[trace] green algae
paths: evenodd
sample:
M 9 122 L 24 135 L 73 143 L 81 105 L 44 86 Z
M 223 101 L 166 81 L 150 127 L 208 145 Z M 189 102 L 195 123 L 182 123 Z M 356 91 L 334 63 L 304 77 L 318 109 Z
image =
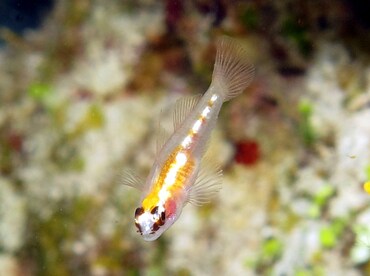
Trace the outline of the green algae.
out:
M 148 274 L 153 276 L 158 275 L 158 276 L 167 274 L 166 271 L 167 267 L 166 258 L 168 250 L 169 244 L 166 238 L 166 237 L 163 236 L 158 239 L 156 244 L 154 250 L 150 264 L 148 267 Z
M 275 238 L 271 238 L 271 239 L 266 240 L 264 244 L 262 246 L 262 259 L 267 261 L 271 261 L 279 257 L 281 257 L 280 256 L 282 252 L 283 246 L 282 242 Z
M 72 242 L 78 240 L 82 235 L 84 230 L 94 231 L 94 219 L 91 219 L 91 212 L 94 208 L 95 203 L 92 199 L 80 197 L 71 202 L 60 202 L 54 212 L 46 219 L 39 217 L 37 213 L 29 213 L 28 241 L 20 254 L 30 262 L 36 264 L 35 269 L 35 275 L 62 275 L 80 274 L 85 268 L 83 263 L 79 264 L 77 263 L 73 269 L 69 262 L 75 256 L 69 248 Z
M 112 274 L 119 275 L 123 272 L 127 275 L 134 275 L 132 276 L 140 275 L 140 269 L 143 265 L 143 261 L 140 252 L 140 248 L 137 249 L 128 247 L 126 244 L 125 237 L 120 228 L 119 230 L 117 226 L 115 233 L 111 236 L 103 240 L 100 247 L 97 252 L 99 254 L 93 262 L 92 266 L 96 267 L 101 268 L 105 271 Z
M 101 203 L 95 199 L 88 197 L 78 197 L 69 201 L 65 200 L 60 202 L 53 213 L 46 219 L 41 218 L 37 213 L 30 213 L 29 218 L 28 236 L 26 244 L 20 254 L 23 260 L 25 260 L 35 268 L 34 275 L 55 275 L 59 276 L 70 275 L 86 275 L 90 274 L 92 268 L 101 268 L 105 271 L 114 275 L 141 275 L 140 271 L 143 266 L 142 256 L 140 247 L 132 247 L 127 239 L 127 236 L 118 223 L 112 235 L 103 238 L 99 236 L 99 222 L 102 218 Z M 96 243 L 92 249 L 96 253 L 87 259 L 74 251 L 74 245 L 81 242 L 87 234 L 94 238 Z M 160 268 L 163 270 L 163 262 L 158 256 L 157 263 L 161 264 Z M 157 248 L 158 255 L 163 254 L 163 247 Z
M 243 13 L 241 14 L 240 19 L 243 24 L 248 28 L 251 29 L 255 29 L 258 27 L 260 20 L 258 12 L 254 7 L 246 7 Z
M 333 220 L 330 224 L 325 226 L 321 228 L 319 235 L 320 242 L 323 247 L 327 249 L 333 248 L 338 243 L 346 225 L 346 221 L 342 218 L 338 218 Z
M 82 136 L 82 135 L 91 130 L 101 128 L 104 124 L 105 123 L 104 114 L 101 108 L 98 104 L 93 103 L 88 109 L 84 115 L 77 124 L 74 128 L 69 134 L 69 138 L 72 139 Z
M 330 248 L 334 246 L 336 244 L 337 240 L 337 239 L 336 235 L 331 226 L 325 226 L 327 227 L 323 227 L 320 231 L 320 241 L 322 245 L 326 248 Z
M 253 268 L 258 274 L 262 274 L 267 275 L 271 272 L 271 266 L 280 258 L 283 251 L 284 246 L 282 242 L 278 239 L 274 237 L 271 237 L 262 242 L 261 249 L 255 257 L 247 259 L 244 264 L 247 267 Z
M 313 108 L 312 103 L 307 100 L 303 100 L 299 103 L 298 108 L 298 109 L 300 116 L 299 127 L 298 131 L 303 142 L 307 147 L 311 147 L 316 141 L 316 133 L 312 125 L 312 118 Z
M 281 222 L 280 227 L 283 231 L 288 232 L 289 232 L 295 228 L 298 223 L 302 220 L 300 216 L 299 216 L 289 208 L 289 209 L 284 212 L 284 215 Z
M 311 54 L 312 50 L 312 44 L 309 38 L 309 36 L 308 29 L 302 24 L 301 20 L 297 19 L 292 16 L 287 16 L 284 20 L 282 24 L 281 29 L 282 35 L 293 41 L 296 45 L 302 55 L 307 57 Z
M 47 83 L 43 83 L 35 82 L 30 85 L 28 89 L 28 95 L 33 99 L 39 102 L 45 102 L 47 96 L 48 97 L 52 92 L 52 87 L 48 84 Z
M 175 274 L 177 276 L 190 276 L 192 275 L 189 269 L 187 268 L 181 268 L 177 270 Z
M 311 206 L 308 211 L 308 215 L 312 218 L 318 218 L 321 216 L 322 212 L 329 200 L 334 194 L 335 190 L 333 186 L 329 184 L 325 184 L 327 185 L 322 186 L 319 190 L 314 196 L 312 201 Z
M 323 267 L 316 265 L 315 266 L 308 268 L 297 268 L 294 273 L 293 275 L 296 276 L 309 276 L 313 275 L 318 276 L 322 276 L 326 275 Z

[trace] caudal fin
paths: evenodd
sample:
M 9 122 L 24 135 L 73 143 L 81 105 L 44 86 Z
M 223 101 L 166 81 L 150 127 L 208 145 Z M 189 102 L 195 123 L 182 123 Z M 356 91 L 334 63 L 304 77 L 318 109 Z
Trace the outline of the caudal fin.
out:
M 227 101 L 243 92 L 244 89 L 250 84 L 254 77 L 254 66 L 248 62 L 246 50 L 234 40 L 228 37 L 221 37 L 217 44 L 217 51 L 213 74 L 212 77 L 212 84 L 219 88 L 221 93 L 224 97 L 224 101 Z

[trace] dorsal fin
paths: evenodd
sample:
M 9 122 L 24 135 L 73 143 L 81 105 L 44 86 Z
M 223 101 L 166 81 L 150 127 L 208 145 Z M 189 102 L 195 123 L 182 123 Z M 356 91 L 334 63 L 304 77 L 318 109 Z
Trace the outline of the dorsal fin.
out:
M 171 134 L 161 125 L 161 121 L 163 118 L 163 110 L 161 110 L 158 120 L 156 132 L 156 152 L 157 156 L 158 154 L 161 150 L 169 138 Z
M 167 131 L 162 127 L 160 123 L 159 123 L 157 127 L 156 134 L 156 153 L 158 154 L 161 150 L 168 139 L 169 136 Z
M 191 111 L 193 110 L 195 106 L 199 101 L 201 97 L 200 93 L 199 95 L 191 96 L 186 96 L 177 100 L 175 106 L 173 114 L 173 120 L 174 130 L 177 130 L 180 125 Z

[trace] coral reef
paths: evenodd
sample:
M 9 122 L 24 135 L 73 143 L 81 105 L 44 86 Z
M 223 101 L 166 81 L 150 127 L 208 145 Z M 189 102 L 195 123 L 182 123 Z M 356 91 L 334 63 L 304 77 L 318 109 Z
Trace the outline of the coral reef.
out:
M 370 273 L 370 196 L 362 187 L 370 178 L 370 73 L 368 20 L 361 11 L 360 1 L 324 1 L 319 5 L 305 1 L 120 1 L 88 1 L 57 1 L 39 28 L 17 33 L 2 27 L 0 35 L 4 43 L 0 47 L 0 275 L 322 275 L 365 275 Z M 145 243 L 135 231 L 133 214 L 139 199 L 137 192 L 121 185 L 120 174 L 124 168 L 132 168 L 145 177 L 155 157 L 155 134 L 158 121 L 171 128 L 171 108 L 178 97 L 205 92 L 211 78 L 216 38 L 223 34 L 230 35 L 244 45 L 257 69 L 257 75 L 251 87 L 237 99 L 225 104 L 209 146 L 211 158 L 217 160 L 224 170 L 224 183 L 220 194 L 212 203 L 200 207 L 186 206 L 180 219 L 157 242 Z

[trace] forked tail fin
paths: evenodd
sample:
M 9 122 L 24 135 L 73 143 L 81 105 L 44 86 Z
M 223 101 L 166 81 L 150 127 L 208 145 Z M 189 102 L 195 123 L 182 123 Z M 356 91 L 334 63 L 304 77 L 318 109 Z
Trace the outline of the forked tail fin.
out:
M 248 62 L 246 50 L 234 40 L 228 37 L 221 37 L 217 43 L 217 51 L 211 85 L 218 86 L 220 92 L 223 96 L 225 101 L 227 101 L 243 92 L 244 89 L 250 84 L 254 77 L 254 66 Z

